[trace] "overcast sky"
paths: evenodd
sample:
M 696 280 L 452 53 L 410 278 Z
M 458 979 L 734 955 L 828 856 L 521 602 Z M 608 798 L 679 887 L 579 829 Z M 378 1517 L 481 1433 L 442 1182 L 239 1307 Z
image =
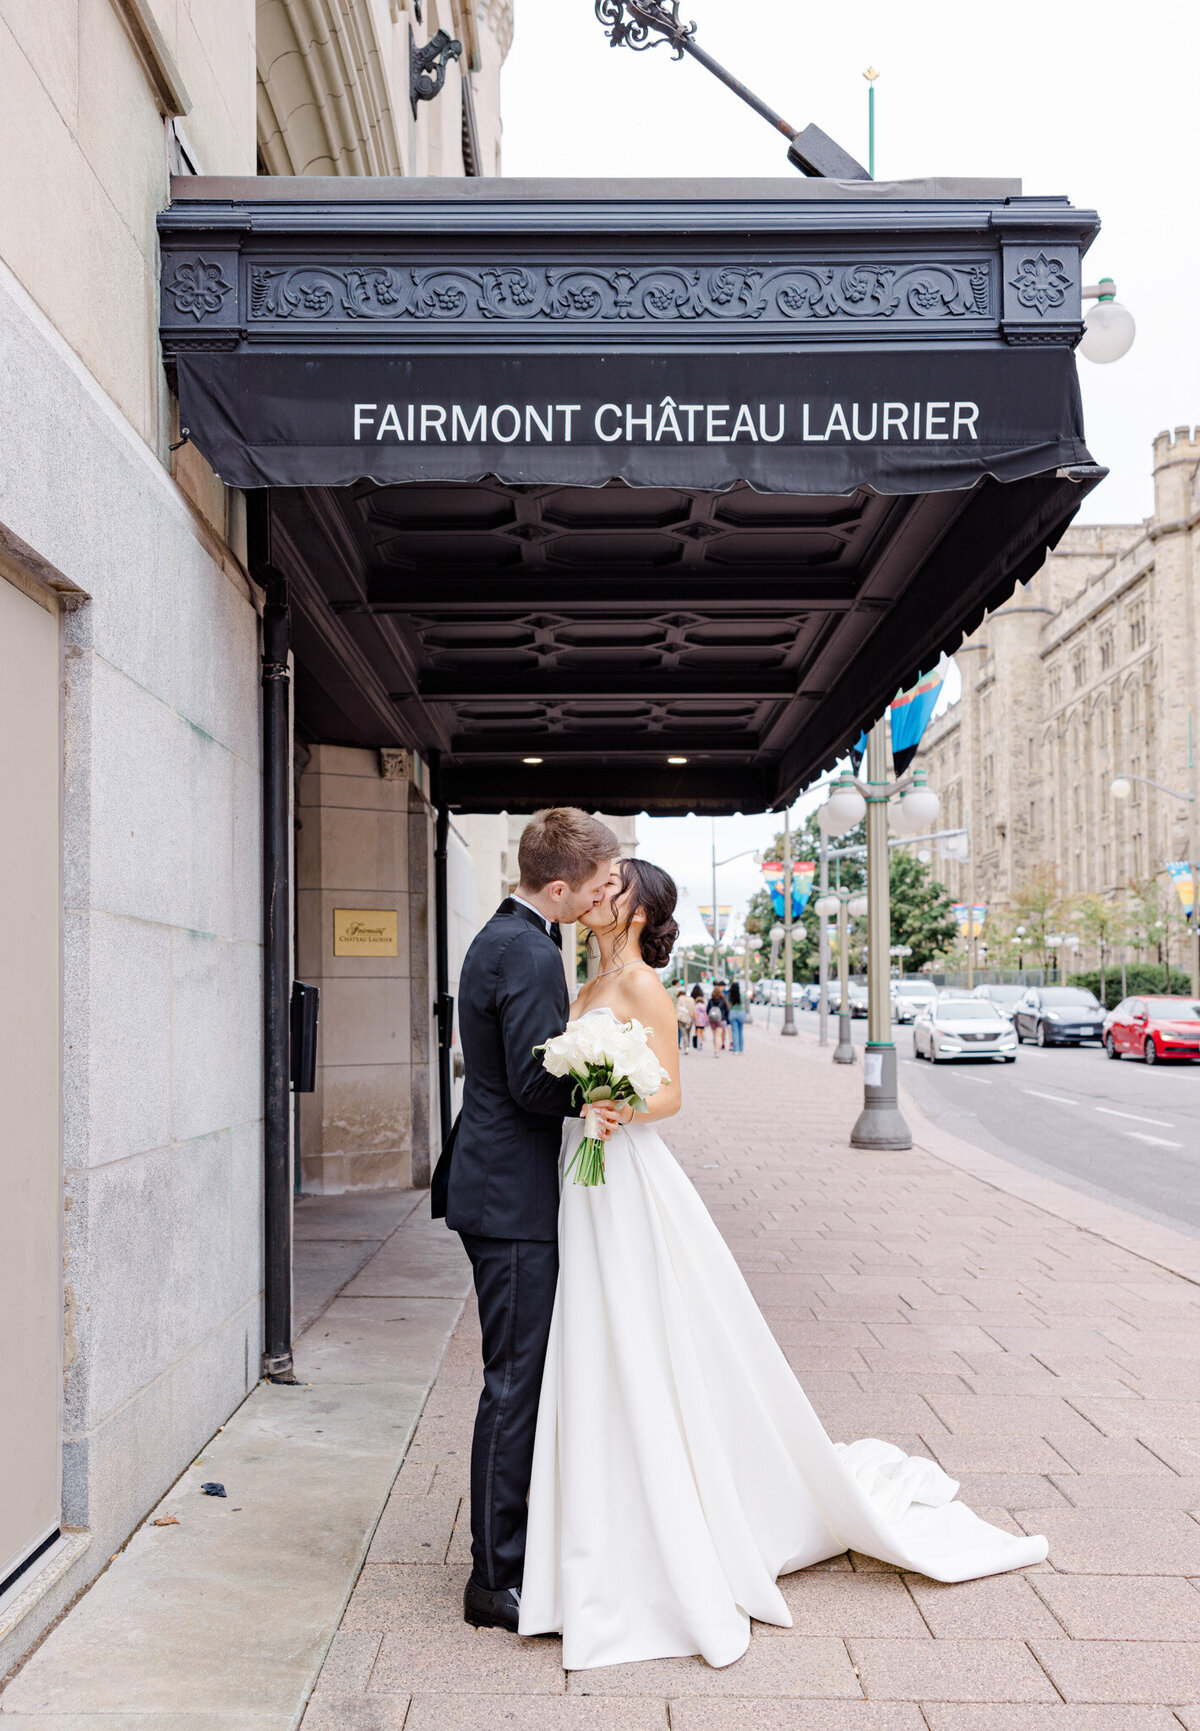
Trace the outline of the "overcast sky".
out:
M 1109 367 L 1079 361 L 1089 447 L 1112 473 L 1085 501 L 1079 522 L 1135 522 L 1151 511 L 1151 440 L 1160 429 L 1200 421 L 1200 214 L 1196 87 L 1200 61 L 1200 9 L 1195 0 L 1151 0 L 1142 5 L 1049 3 L 1005 12 L 983 7 L 904 7 L 878 0 L 822 9 L 787 0 L 684 0 L 681 16 L 697 21 L 697 41 L 798 127 L 813 121 L 866 163 L 867 65 L 878 67 L 876 177 L 902 180 L 929 174 L 1019 176 L 1027 193 L 1063 194 L 1100 214 L 1103 228 L 1084 265 L 1086 281 L 1112 275 L 1139 328 L 1127 358 Z M 590 0 L 516 0 L 516 33 L 503 82 L 503 164 L 506 175 L 645 176 L 789 175 L 785 141 L 693 61 L 673 62 L 665 45 L 643 54 L 609 47 Z M 708 902 L 697 863 L 709 854 L 707 819 L 642 821 L 642 848 Z M 761 844 L 779 819 L 718 819 L 718 857 Z M 721 873 L 720 897 L 744 898 L 758 874 L 750 861 Z

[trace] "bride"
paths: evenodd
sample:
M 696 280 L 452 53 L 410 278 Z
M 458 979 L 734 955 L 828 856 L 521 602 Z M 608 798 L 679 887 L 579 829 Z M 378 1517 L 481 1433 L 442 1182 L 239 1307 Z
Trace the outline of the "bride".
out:
M 648 861 L 621 860 L 600 903 L 583 919 L 599 941 L 600 971 L 580 992 L 573 1014 L 635 1018 L 652 1030 L 651 1043 L 669 1077 L 641 1114 L 606 1106 L 606 1183 L 591 1188 L 565 1181 L 559 1212 L 560 1271 L 538 1414 L 519 1627 L 523 1636 L 562 1631 L 565 1669 L 698 1654 L 714 1667 L 732 1664 L 748 1647 L 751 1619 L 792 1626 L 776 1578 L 851 1549 L 947 1583 L 1038 1564 L 1048 1553 L 1044 1538 L 1009 1535 L 953 1500 L 958 1487 L 937 1465 L 875 1440 L 835 1445 L 825 1433 L 701 1200 L 656 1131 L 682 1104 L 674 1010 L 655 970 L 665 965 L 677 935 L 674 881 Z M 562 1159 L 569 1164 L 584 1126 L 566 1121 Z

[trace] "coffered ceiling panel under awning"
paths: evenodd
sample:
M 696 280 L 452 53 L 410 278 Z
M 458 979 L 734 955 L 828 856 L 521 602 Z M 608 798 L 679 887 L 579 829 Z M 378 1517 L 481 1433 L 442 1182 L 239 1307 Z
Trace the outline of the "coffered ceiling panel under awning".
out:
M 1080 258 L 1097 229 L 1093 215 L 992 185 L 762 183 L 357 182 L 353 184 L 257 182 L 178 181 L 163 217 L 163 340 L 189 436 L 228 483 L 269 490 L 273 564 L 289 578 L 297 670 L 296 725 L 310 739 L 438 751 L 446 796 L 460 808 L 498 811 L 570 798 L 610 810 L 754 810 L 777 803 L 832 760 L 896 691 L 1035 570 L 1101 474 L 1085 447 L 1072 348 L 1080 330 Z

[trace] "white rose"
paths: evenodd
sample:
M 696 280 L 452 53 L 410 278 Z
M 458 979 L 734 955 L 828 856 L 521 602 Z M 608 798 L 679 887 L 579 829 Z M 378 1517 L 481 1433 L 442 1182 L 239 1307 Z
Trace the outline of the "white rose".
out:
M 639 1061 L 628 1073 L 628 1079 L 641 1099 L 647 1099 L 656 1092 L 666 1078 L 667 1073 L 651 1050 L 647 1050 Z
M 574 1040 L 568 1032 L 546 1041 L 543 1053 L 543 1067 L 551 1076 L 564 1077 L 570 1073 L 574 1054 Z
M 569 1025 L 568 1033 L 573 1036 L 573 1047 L 580 1069 L 589 1064 L 601 1064 L 605 1062 L 606 1029 L 604 1019 L 592 1016 L 583 1018 Z

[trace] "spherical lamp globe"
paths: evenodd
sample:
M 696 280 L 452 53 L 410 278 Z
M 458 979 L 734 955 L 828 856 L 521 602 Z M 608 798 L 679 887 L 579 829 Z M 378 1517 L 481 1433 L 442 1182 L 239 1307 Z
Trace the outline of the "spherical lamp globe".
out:
M 866 803 L 862 795 L 854 785 L 852 776 L 847 771 L 840 778 L 823 809 L 829 813 L 829 833 L 836 835 L 844 833 L 862 821 L 866 811 Z
M 850 897 L 847 911 L 852 918 L 860 918 L 867 916 L 869 904 L 868 898 L 864 893 Z
M 1124 357 L 1132 346 L 1136 333 L 1135 321 L 1128 309 L 1114 299 L 1103 296 L 1086 315 L 1084 333 L 1079 345 L 1080 353 L 1096 364 L 1110 364 Z
M 785 927 L 780 923 L 776 923 L 771 929 L 770 936 L 773 943 L 781 943 L 785 935 Z
M 1129 778 L 1121 776 L 1114 779 L 1110 786 L 1110 791 L 1114 799 L 1125 802 L 1131 798 L 1133 791 L 1133 785 Z
M 916 771 L 914 775 L 914 786 L 904 795 L 901 803 L 905 814 L 905 823 L 908 833 L 915 834 L 932 826 L 937 820 L 941 809 L 940 800 L 935 792 L 927 786 L 925 771 Z
M 826 895 L 819 898 L 814 905 L 814 911 L 820 918 L 833 918 L 837 916 L 840 905 L 839 897 L 832 895 Z
M 898 835 L 904 835 L 910 833 L 916 833 L 912 826 L 911 816 L 905 799 L 892 799 L 888 805 L 888 819 L 890 828 Z

